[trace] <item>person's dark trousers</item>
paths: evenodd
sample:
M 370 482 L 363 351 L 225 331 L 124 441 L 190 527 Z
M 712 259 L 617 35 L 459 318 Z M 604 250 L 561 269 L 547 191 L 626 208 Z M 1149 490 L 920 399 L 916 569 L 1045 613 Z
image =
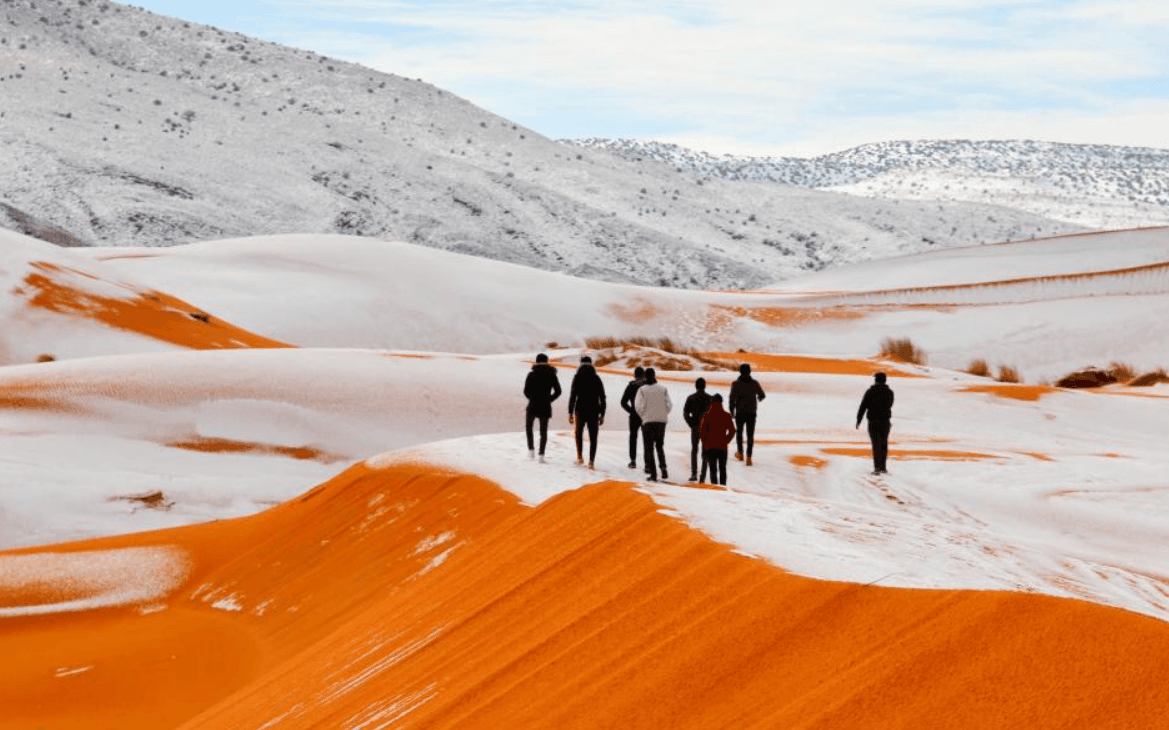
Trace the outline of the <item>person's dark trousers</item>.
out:
M 745 413 L 740 411 L 735 414 L 737 452 L 744 453 L 748 456 L 753 456 L 753 447 L 756 418 L 756 412 Z M 743 447 L 744 432 L 746 435 L 747 444 L 745 453 Z
M 629 445 L 630 463 L 635 465 L 636 459 L 638 438 L 642 423 L 641 417 L 635 414 L 629 414 Z
M 874 471 L 885 473 L 888 449 L 888 439 L 891 428 L 890 422 L 874 421 L 870 419 L 868 423 L 868 429 L 871 441 Z
M 583 439 L 584 430 L 587 426 L 590 441 L 589 456 L 589 463 L 594 462 L 597 449 L 598 433 L 598 416 L 584 417 L 577 414 L 575 424 L 575 439 L 578 456 L 582 455 Z
M 652 477 L 657 478 L 659 464 L 662 478 L 667 478 L 668 472 L 665 461 L 664 446 L 664 437 L 666 425 L 664 422 L 647 422 L 642 425 L 644 448 L 644 455 L 648 473 Z
M 709 464 L 711 480 L 712 484 L 726 485 L 728 452 L 726 449 L 704 449 L 704 456 L 705 462 Z
M 691 478 L 698 477 L 700 481 L 705 481 L 707 470 L 707 462 L 705 456 L 705 451 L 701 449 L 700 442 L 699 429 L 694 426 L 691 430 Z M 699 466 L 698 462 L 701 457 L 701 473 L 699 473 Z
M 526 432 L 528 449 L 530 451 L 534 450 L 534 437 L 533 428 L 535 420 L 539 420 L 540 426 L 540 431 L 539 454 L 544 455 L 547 443 L 549 418 L 536 416 L 531 411 L 527 411 L 525 428 Z

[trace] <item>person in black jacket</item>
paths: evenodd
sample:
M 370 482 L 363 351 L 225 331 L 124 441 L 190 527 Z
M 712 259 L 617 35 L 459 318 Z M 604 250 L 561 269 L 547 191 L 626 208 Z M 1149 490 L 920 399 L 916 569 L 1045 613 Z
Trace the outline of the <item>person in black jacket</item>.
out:
M 630 459 L 629 468 L 636 468 L 636 462 L 638 435 L 642 425 L 641 419 L 634 408 L 634 401 L 638 389 L 645 384 L 645 369 L 641 366 L 637 366 L 634 371 L 634 378 L 627 384 L 620 402 L 621 407 L 629 414 L 629 447 Z
M 872 453 L 874 468 L 873 474 L 885 474 L 888 449 L 888 439 L 891 428 L 891 412 L 894 401 L 894 393 L 886 384 L 886 374 L 878 371 L 874 376 L 875 383 L 865 392 L 857 413 L 856 428 L 859 428 L 861 422 L 867 412 L 868 422 L 868 430 L 872 446 Z
M 735 421 L 737 449 L 735 455 L 736 460 L 744 460 L 743 438 L 746 431 L 747 443 L 745 457 L 747 466 L 752 465 L 753 445 L 758 403 L 766 397 L 761 385 L 750 376 L 751 369 L 749 363 L 742 363 L 739 368 L 740 376 L 732 385 L 729 397 L 729 412 Z
M 690 395 L 684 403 L 683 412 L 683 418 L 691 430 L 691 473 L 689 481 L 699 481 L 699 463 L 700 441 L 699 426 L 711 403 L 713 397 L 706 392 L 706 380 L 700 376 L 695 382 L 696 391 Z M 705 480 L 707 468 L 706 458 L 702 458 L 701 467 L 701 480 Z
M 543 463 L 547 443 L 548 423 L 552 413 L 551 404 L 561 395 L 562 391 L 555 368 L 549 364 L 547 354 L 541 353 L 536 356 L 536 363 L 531 369 L 526 378 L 523 392 L 528 401 L 526 412 L 526 422 L 525 426 L 529 456 L 534 458 L 535 454 L 533 427 L 535 420 L 539 419 L 540 427 L 539 458 Z
M 606 407 L 606 398 L 603 383 L 596 371 L 589 356 L 583 356 L 580 361 L 580 365 L 572 381 L 568 405 L 569 420 L 570 424 L 575 424 L 575 436 L 577 452 L 577 464 L 583 464 L 583 433 L 586 426 L 589 432 L 590 446 L 588 467 L 593 470 L 596 453 L 599 427 L 603 424 Z

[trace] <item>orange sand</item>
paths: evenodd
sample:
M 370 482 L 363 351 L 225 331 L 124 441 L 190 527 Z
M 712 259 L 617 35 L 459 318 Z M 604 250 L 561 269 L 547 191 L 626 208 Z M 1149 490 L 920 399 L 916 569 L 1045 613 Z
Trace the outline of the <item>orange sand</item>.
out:
M 817 324 L 829 321 L 850 321 L 863 318 L 866 314 L 855 309 L 841 306 L 825 307 L 748 307 L 712 305 L 713 317 L 719 320 L 724 313 L 741 318 L 747 318 L 777 328 L 793 328 L 808 324 Z
M 923 377 L 915 373 L 901 371 L 882 362 L 864 360 L 842 359 L 789 355 L 737 352 L 733 353 L 721 352 L 706 352 L 704 356 L 738 363 L 745 362 L 750 364 L 754 370 L 769 372 L 789 372 L 848 375 L 871 375 L 877 372 L 886 372 L 889 377 Z
M 970 452 L 951 450 L 913 449 L 915 450 L 889 448 L 888 457 L 897 460 L 934 460 L 963 461 L 1002 458 L 995 455 L 976 452 Z M 867 458 L 871 457 L 871 448 L 832 447 L 821 448 L 821 452 L 826 454 Z
M 1045 395 L 1056 392 L 1057 389 L 1048 386 L 1013 384 L 984 384 L 971 385 L 961 388 L 960 392 L 986 393 L 1002 397 L 1025 401 L 1036 401 Z
M 827 460 L 812 456 L 806 455 L 794 455 L 789 458 L 790 463 L 798 467 L 805 467 L 821 469 L 827 466 L 829 462 Z
M 192 349 L 275 348 L 289 345 L 246 331 L 208 314 L 177 298 L 155 291 L 142 292 L 126 287 L 128 299 L 107 297 L 78 290 L 61 281 L 71 276 L 95 279 L 91 274 L 45 262 L 35 262 L 31 264 L 36 271 L 25 278 L 24 283 L 33 290 L 29 296 L 29 305 L 62 314 L 93 319 L 113 328 L 124 330 Z
M 219 438 L 196 437 L 185 441 L 169 442 L 168 446 L 190 450 L 214 453 L 256 453 L 280 455 L 302 460 L 317 460 L 325 462 L 332 462 L 339 461 L 342 457 L 332 456 L 321 451 L 310 447 L 290 447 L 239 441 Z
M 380 472 L 357 466 L 302 497 L 254 517 L 62 546 L 67 551 L 134 545 L 176 545 L 190 553 L 194 572 L 161 612 L 142 614 L 127 608 L 33 618 L 1 619 L 0 728 L 242 729 L 365 728 L 553 729 L 602 728 L 1140 728 L 1161 726 L 1169 698 L 1169 625 L 1147 617 L 1071 600 L 998 592 L 902 590 L 809 580 L 741 555 L 671 518 L 628 484 L 604 483 L 561 495 L 532 510 L 483 480 L 404 467 Z M 215 610 L 206 594 L 234 595 L 242 611 Z

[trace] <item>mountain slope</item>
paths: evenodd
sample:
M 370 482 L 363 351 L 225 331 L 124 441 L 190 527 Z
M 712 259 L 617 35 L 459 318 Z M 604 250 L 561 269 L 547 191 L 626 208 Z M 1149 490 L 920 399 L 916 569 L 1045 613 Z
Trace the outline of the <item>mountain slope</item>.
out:
M 640 162 L 553 142 L 431 85 L 110 2 L 67 3 L 63 0 L 11 0 L 0 7 L 0 92 L 8 103 L 0 117 L 0 204 L 90 244 L 153 246 L 257 234 L 337 232 L 407 241 L 596 279 L 691 288 L 751 288 L 831 265 L 962 244 L 1015 239 L 1079 229 L 1073 225 L 999 206 L 960 203 L 894 202 L 767 184 L 711 180 L 662 163 Z
M 605 149 L 632 160 L 654 160 L 668 163 L 692 173 L 719 179 L 769 182 L 812 189 L 831 190 L 888 200 L 966 202 L 1000 205 L 1092 228 L 1123 228 L 1169 224 L 1169 150 L 1099 145 L 1085 145 L 1024 141 L 980 141 L 962 140 L 902 141 L 871 144 L 812 158 L 787 158 L 716 156 L 666 143 L 590 138 L 565 141 L 586 149 Z

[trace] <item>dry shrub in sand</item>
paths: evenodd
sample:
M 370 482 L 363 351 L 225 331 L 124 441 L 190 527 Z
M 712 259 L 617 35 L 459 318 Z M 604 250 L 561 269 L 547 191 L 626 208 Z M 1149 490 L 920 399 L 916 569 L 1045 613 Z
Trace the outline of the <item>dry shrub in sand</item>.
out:
M 928 358 L 925 351 L 915 346 L 909 338 L 885 338 L 881 344 L 880 356 L 897 359 L 906 362 L 921 365 L 927 364 Z
M 970 362 L 965 371 L 969 374 L 981 377 L 991 377 L 991 370 L 986 360 L 982 359 L 975 359 Z
M 1009 383 L 1022 383 L 1022 378 L 1015 367 L 1006 365 L 1000 365 L 996 379 L 998 382 Z
M 709 358 L 692 348 L 682 346 L 667 337 L 655 338 L 640 336 L 621 338 L 609 336 L 586 338 L 585 345 L 590 349 L 603 352 L 594 357 L 594 365 L 599 368 L 624 359 L 626 352 L 633 348 L 659 351 L 630 356 L 628 364 L 631 368 L 640 365 L 663 371 L 671 370 L 686 371 L 695 369 L 694 360 L 702 364 L 704 370 L 734 370 L 738 365 Z
M 1117 382 L 1116 378 L 1110 372 L 1094 368 L 1088 368 L 1083 370 L 1071 373 L 1058 380 L 1055 385 L 1062 388 L 1090 388 L 1099 387 Z
M 1147 387 L 1155 385 L 1159 383 L 1169 382 L 1169 377 L 1164 368 L 1159 368 L 1131 379 L 1126 383 L 1130 386 L 1143 387 Z
M 1115 378 L 1116 382 L 1126 382 L 1132 380 L 1136 375 L 1135 369 L 1131 365 L 1114 361 L 1107 367 L 1107 372 Z

